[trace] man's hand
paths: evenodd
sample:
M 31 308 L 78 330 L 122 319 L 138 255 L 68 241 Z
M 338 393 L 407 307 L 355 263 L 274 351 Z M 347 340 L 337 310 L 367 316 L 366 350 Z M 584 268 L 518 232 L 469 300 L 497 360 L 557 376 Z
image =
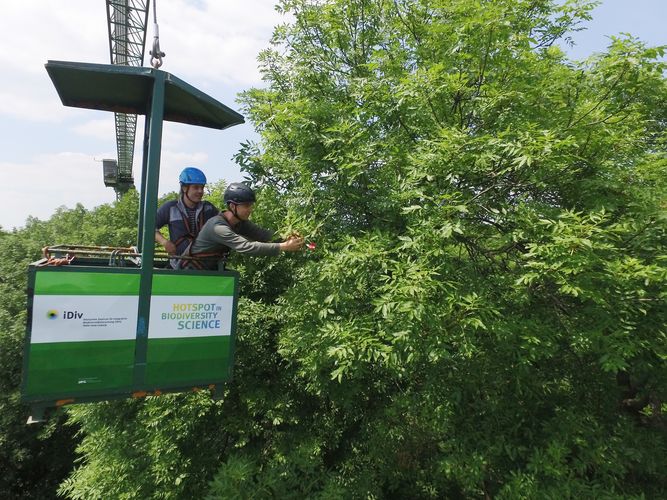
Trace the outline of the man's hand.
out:
M 291 236 L 285 241 L 280 244 L 280 250 L 287 252 L 294 252 L 299 250 L 303 247 L 304 241 L 303 237 L 297 236 Z
M 177 254 L 177 250 L 176 245 L 170 240 L 166 238 L 157 230 L 155 233 L 155 238 L 156 242 L 164 247 L 168 255 L 172 256 Z
M 168 240 L 164 242 L 163 246 L 166 250 L 167 254 L 171 256 L 176 255 L 177 251 L 176 245 L 175 245 L 172 241 Z

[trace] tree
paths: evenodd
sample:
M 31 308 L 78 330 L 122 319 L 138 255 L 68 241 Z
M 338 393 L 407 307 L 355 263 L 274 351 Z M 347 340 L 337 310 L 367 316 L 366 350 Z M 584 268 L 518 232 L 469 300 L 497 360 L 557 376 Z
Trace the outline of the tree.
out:
M 536 0 L 284 0 L 280 7 L 294 15 L 294 22 L 275 29 L 274 46 L 260 57 L 267 86 L 243 94 L 244 109 L 262 136 L 259 144 L 245 143 L 236 159 L 261 191 L 261 222 L 298 229 L 319 244 L 315 253 L 277 260 L 237 260 L 244 288 L 235 377 L 220 403 L 197 395 L 74 409 L 70 415 L 83 430 L 83 463 L 61 489 L 72 497 L 251 497 L 469 497 L 473 498 L 658 497 L 665 496 L 667 311 L 665 126 L 667 118 L 664 48 L 652 48 L 631 37 L 613 38 L 607 51 L 584 62 L 569 61 L 559 45 L 590 16 L 591 2 Z
M 62 412 L 57 413 L 45 424 L 27 426 L 26 421 L 30 413 L 29 408 L 20 403 L 20 385 L 26 323 L 27 268 L 29 264 L 41 258 L 43 246 L 59 244 L 130 245 L 135 241 L 138 199 L 134 190 L 112 205 L 103 205 L 91 211 L 78 204 L 74 209 L 59 208 L 48 221 L 29 218 L 24 229 L 0 233 L 0 293 L 3 299 L 0 305 L 0 364 L 3 369 L 0 375 L 0 461 L 3 473 L 0 477 L 0 491 L 2 498 L 55 498 L 58 485 L 72 469 L 77 427 L 64 427 L 65 417 Z

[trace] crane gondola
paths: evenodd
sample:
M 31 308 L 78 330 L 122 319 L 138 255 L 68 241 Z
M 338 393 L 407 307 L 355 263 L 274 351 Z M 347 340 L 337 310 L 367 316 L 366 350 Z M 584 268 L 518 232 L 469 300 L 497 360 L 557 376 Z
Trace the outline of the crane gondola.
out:
M 64 105 L 84 108 L 146 115 L 137 244 L 135 249 L 57 246 L 49 248 L 44 258 L 29 266 L 27 335 L 25 341 L 22 400 L 33 408 L 29 422 L 41 421 L 47 409 L 73 403 L 142 396 L 207 387 L 216 390 L 219 385 L 230 378 L 233 364 L 239 277 L 236 272 L 177 271 L 153 267 L 161 256 L 155 252 L 154 236 L 163 120 L 221 129 L 243 123 L 243 116 L 169 73 L 153 68 L 56 61 L 48 61 L 46 69 Z

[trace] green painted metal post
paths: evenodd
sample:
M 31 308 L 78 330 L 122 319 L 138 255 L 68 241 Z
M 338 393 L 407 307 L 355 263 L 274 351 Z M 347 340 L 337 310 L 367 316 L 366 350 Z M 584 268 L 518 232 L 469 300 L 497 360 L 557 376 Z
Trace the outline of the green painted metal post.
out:
M 164 110 L 165 84 L 165 73 L 158 70 L 152 70 L 153 85 L 150 109 L 147 113 L 146 118 L 148 126 L 148 157 L 145 176 L 145 183 L 142 187 L 143 211 L 142 215 L 143 225 L 141 237 L 142 263 L 140 274 L 139 296 L 135 361 L 134 384 L 135 390 L 143 388 L 145 382 L 149 321 L 154 259 L 154 237 L 160 164 L 160 157 Z
M 145 120 L 143 140 L 142 165 L 141 176 L 141 193 L 139 210 L 138 221 L 137 246 L 139 252 L 142 252 L 143 248 L 142 236 L 143 234 L 144 222 L 143 218 L 145 203 L 144 204 L 145 199 L 144 192 L 146 184 L 147 168 L 148 163 L 149 141 L 150 136 L 149 131 L 150 122 L 149 121 L 149 116 L 145 116 Z

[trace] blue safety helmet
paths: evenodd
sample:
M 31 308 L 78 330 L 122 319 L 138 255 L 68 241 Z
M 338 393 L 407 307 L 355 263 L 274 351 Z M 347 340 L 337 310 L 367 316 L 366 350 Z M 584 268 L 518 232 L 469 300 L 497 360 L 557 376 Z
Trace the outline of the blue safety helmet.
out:
M 179 181 L 181 185 L 206 185 L 207 181 L 205 174 L 202 171 L 195 167 L 185 167 L 179 176 Z

